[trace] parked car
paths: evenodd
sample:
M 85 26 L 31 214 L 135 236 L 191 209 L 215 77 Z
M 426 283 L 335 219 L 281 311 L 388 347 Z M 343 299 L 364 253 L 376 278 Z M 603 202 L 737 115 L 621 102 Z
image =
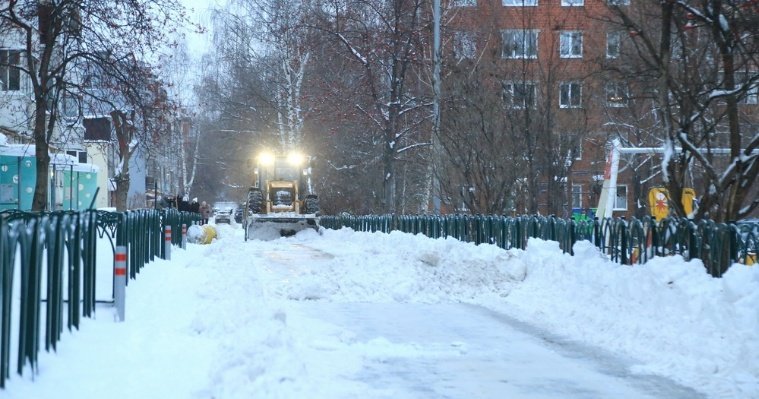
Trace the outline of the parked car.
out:
M 215 224 L 224 223 L 230 224 L 237 206 L 234 202 L 218 202 L 213 205 L 214 213 L 214 220 Z
M 228 223 L 228 225 L 231 221 L 231 210 L 225 209 L 223 210 L 219 210 L 219 211 L 215 213 L 214 218 L 215 223 L 219 224 L 220 223 Z

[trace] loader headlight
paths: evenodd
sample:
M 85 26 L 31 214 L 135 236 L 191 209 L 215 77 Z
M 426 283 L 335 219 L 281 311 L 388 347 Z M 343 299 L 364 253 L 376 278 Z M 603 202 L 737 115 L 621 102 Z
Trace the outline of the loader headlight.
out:
M 295 153 L 292 153 L 288 154 L 287 159 L 288 163 L 293 166 L 298 166 L 302 165 L 305 161 L 305 157 L 302 154 L 293 152 Z
M 271 153 L 266 152 L 259 154 L 258 159 L 258 160 L 261 165 L 263 165 L 268 166 L 273 165 L 275 161 L 275 155 Z

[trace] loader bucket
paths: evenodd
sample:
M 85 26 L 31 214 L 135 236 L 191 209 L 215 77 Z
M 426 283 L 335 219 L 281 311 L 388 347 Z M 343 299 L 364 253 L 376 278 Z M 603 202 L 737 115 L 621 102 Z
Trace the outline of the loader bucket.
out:
M 292 236 L 303 230 L 312 229 L 319 231 L 318 217 L 314 215 L 300 215 L 296 216 L 269 216 L 253 217 L 248 220 L 246 228 L 246 239 L 260 239 L 267 240 Z

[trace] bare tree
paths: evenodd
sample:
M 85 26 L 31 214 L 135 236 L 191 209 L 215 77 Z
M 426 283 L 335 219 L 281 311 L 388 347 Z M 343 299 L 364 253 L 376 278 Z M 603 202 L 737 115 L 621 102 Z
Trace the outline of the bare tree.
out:
M 303 126 L 305 114 L 302 98 L 302 88 L 310 56 L 310 51 L 308 46 L 309 30 L 305 21 L 310 15 L 309 2 L 297 0 L 278 1 L 268 0 L 235 0 L 217 14 L 217 52 L 220 56 L 218 60 L 228 70 L 237 69 L 244 74 L 257 73 L 266 84 L 256 96 L 267 103 L 267 108 L 273 109 L 276 115 L 275 126 L 279 151 L 290 151 L 301 147 L 303 139 Z M 241 78 L 238 73 L 234 76 Z
M 156 77 L 147 65 L 138 61 L 130 54 L 117 57 L 112 53 L 99 54 L 98 62 L 85 61 L 76 65 L 76 71 L 81 73 L 78 85 L 70 83 L 66 89 L 68 103 L 77 102 L 84 115 L 93 116 L 108 117 L 113 126 L 116 162 L 112 177 L 116 186 L 113 195 L 113 205 L 119 210 L 125 210 L 129 208 L 130 174 L 130 161 L 138 151 L 148 153 L 155 148 L 156 142 L 169 133 L 169 122 L 174 112 L 175 106 L 168 98 L 164 83 Z
M 419 86 L 418 74 L 423 66 L 427 23 L 422 17 L 426 2 L 419 0 L 404 0 L 389 2 L 378 0 L 360 0 L 348 4 L 341 1 L 323 1 L 318 9 L 317 28 L 328 35 L 341 51 L 338 56 L 348 61 L 358 74 L 348 76 L 360 90 L 360 96 L 354 99 L 353 107 L 368 123 L 365 129 L 372 134 L 374 143 L 382 148 L 377 157 L 381 165 L 382 193 L 381 197 L 384 210 L 391 213 L 397 210 L 399 195 L 397 189 L 399 160 L 406 155 L 411 155 L 421 147 L 429 146 L 429 136 L 422 134 L 424 125 L 429 120 L 429 102 L 423 94 L 427 89 Z
M 263 40 L 268 37 L 264 29 L 255 22 L 253 13 L 264 13 L 258 7 L 262 5 L 252 1 L 238 1 L 223 9 L 215 10 L 213 16 L 214 45 L 201 64 L 202 78 L 195 91 L 198 102 L 198 129 L 203 131 L 203 142 L 210 145 L 199 146 L 198 155 L 203 172 L 198 178 L 199 188 L 203 196 L 225 198 L 232 197 L 243 198 L 244 192 L 253 180 L 253 160 L 256 154 L 265 148 L 283 151 L 299 148 L 302 137 L 302 114 L 289 113 L 294 118 L 287 118 L 288 108 L 276 100 L 287 98 L 289 91 L 282 77 L 283 64 L 272 57 L 271 52 L 279 53 L 275 44 Z M 289 102 L 301 109 L 300 100 L 294 98 Z
M 107 54 L 117 49 L 129 48 L 139 59 L 151 53 L 165 40 L 164 34 L 168 32 L 181 7 L 173 0 L 135 0 L 127 2 L 105 0 L 93 1 L 71 0 L 12 0 L 3 3 L 0 13 L 0 33 L 19 38 L 23 48 L 24 64 L 18 68 L 30 81 L 34 100 L 33 123 L 37 176 L 32 209 L 37 211 L 44 210 L 47 202 L 49 157 L 50 144 L 61 122 L 59 104 L 66 87 L 72 83 L 76 84 L 73 68 L 75 63 L 85 60 L 99 62 L 101 54 Z
M 663 180 L 673 198 L 680 198 L 685 187 L 690 184 L 689 173 L 698 174 L 700 202 L 695 218 L 708 217 L 721 221 L 739 219 L 751 213 L 759 204 L 753 190 L 759 170 L 759 134 L 755 130 L 757 119 L 756 112 L 745 113 L 743 103 L 756 103 L 755 95 L 759 81 L 757 36 L 759 32 L 756 7 L 752 2 L 712 0 L 706 0 L 695 3 L 682 1 L 658 2 L 641 2 L 634 5 L 611 5 L 612 24 L 629 33 L 634 53 L 631 62 L 615 71 L 625 77 L 648 77 L 653 84 L 648 84 L 642 79 L 630 79 L 641 93 L 649 93 L 653 111 L 649 122 L 658 143 L 666 148 L 661 170 Z M 669 201 L 678 214 L 685 215 L 680 201 Z M 721 154 L 719 148 L 727 148 L 726 154 Z
M 179 185 L 178 189 L 183 195 L 189 197 L 192 193 L 198 167 L 198 156 L 200 147 L 202 130 L 198 128 L 195 118 L 197 110 L 192 89 L 193 79 L 192 73 L 195 69 L 188 49 L 186 39 L 180 38 L 171 46 L 173 51 L 169 54 L 162 55 L 161 60 L 162 68 L 161 73 L 167 81 L 163 85 L 168 97 L 173 104 L 171 108 L 173 115 L 172 127 L 166 130 L 171 136 L 172 148 L 178 148 Z
M 508 109 L 505 105 L 502 94 L 501 81 L 495 77 L 498 67 L 491 57 L 485 60 L 473 58 L 460 60 L 452 65 L 448 65 L 444 88 L 446 95 L 442 110 L 443 115 L 440 134 L 440 145 L 443 149 L 441 168 L 437 168 L 439 182 L 446 197 L 444 203 L 453 204 L 457 211 L 467 211 L 479 214 L 500 214 L 511 211 L 515 206 L 517 185 L 525 166 L 523 158 L 513 150 L 521 140 L 509 130 Z

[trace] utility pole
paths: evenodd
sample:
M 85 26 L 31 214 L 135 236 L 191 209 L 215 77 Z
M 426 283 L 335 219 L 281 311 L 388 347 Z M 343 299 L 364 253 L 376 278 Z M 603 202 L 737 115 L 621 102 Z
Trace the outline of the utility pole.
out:
M 438 175 L 440 172 L 440 124 L 441 117 L 440 112 L 440 106 L 441 90 L 440 86 L 441 62 L 441 40 L 440 36 L 441 26 L 441 4 L 440 0 L 433 0 L 433 73 L 432 77 L 433 93 L 433 130 L 431 139 L 432 143 L 432 176 L 433 208 L 434 214 L 440 214 L 441 202 L 441 189 Z

